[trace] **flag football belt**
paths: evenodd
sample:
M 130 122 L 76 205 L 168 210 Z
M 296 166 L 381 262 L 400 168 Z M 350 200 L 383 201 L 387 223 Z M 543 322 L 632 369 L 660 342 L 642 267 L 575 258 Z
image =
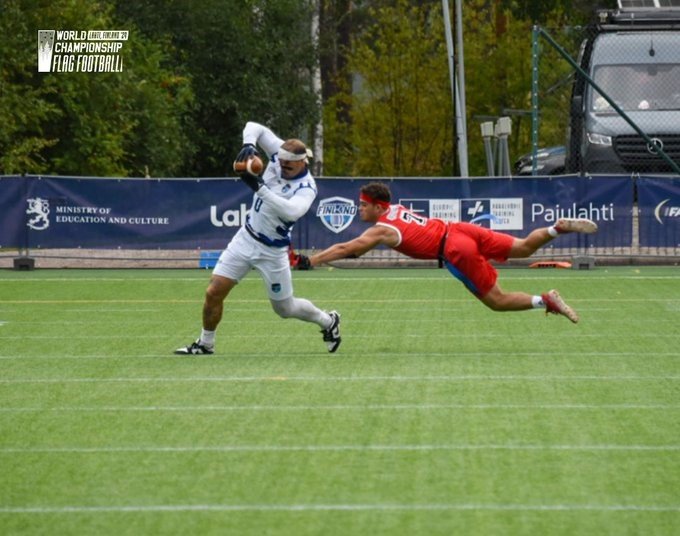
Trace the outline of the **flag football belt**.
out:
M 286 247 L 290 245 L 290 238 L 275 239 L 271 239 L 266 236 L 256 232 L 252 229 L 249 223 L 246 223 L 245 228 L 252 238 L 261 243 L 267 246 L 272 247 Z
M 440 241 L 439 245 L 438 254 L 438 258 L 443 260 L 444 258 L 444 249 L 448 234 L 446 231 Z

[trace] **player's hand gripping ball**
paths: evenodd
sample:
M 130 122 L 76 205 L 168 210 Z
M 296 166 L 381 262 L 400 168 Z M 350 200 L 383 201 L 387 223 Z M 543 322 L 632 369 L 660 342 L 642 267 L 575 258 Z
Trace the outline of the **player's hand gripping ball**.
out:
M 260 157 L 256 155 L 253 155 L 242 161 L 235 161 L 233 165 L 234 171 L 238 174 L 248 173 L 252 175 L 257 176 L 261 175 L 264 169 L 264 164 Z

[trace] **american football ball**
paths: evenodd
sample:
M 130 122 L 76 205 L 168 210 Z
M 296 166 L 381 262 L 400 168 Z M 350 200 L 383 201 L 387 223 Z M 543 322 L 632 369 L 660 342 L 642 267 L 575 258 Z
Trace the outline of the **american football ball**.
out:
M 236 173 L 240 173 L 247 172 L 252 175 L 256 175 L 258 176 L 262 174 L 264 167 L 263 161 L 257 156 L 251 156 L 245 161 L 238 162 L 234 162 L 233 168 Z

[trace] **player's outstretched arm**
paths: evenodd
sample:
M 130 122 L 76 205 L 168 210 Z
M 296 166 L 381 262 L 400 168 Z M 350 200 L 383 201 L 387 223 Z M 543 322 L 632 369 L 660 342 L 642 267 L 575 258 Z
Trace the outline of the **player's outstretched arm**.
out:
M 315 266 L 341 259 L 351 257 L 359 257 L 379 245 L 386 245 L 390 247 L 397 245 L 398 239 L 397 233 L 393 229 L 383 226 L 373 226 L 358 237 L 350 241 L 333 245 L 325 250 L 310 257 L 311 266 Z

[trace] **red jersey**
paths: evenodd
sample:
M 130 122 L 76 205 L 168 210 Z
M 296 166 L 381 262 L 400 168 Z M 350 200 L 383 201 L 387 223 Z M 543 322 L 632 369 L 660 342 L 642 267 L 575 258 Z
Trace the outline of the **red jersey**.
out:
M 399 242 L 393 249 L 413 258 L 422 259 L 436 259 L 440 253 L 441 243 L 447 231 L 447 223 L 442 220 L 434 218 L 427 218 L 410 211 L 401 205 L 391 205 L 389 211 L 380 216 L 376 224 L 393 228 L 399 235 Z

